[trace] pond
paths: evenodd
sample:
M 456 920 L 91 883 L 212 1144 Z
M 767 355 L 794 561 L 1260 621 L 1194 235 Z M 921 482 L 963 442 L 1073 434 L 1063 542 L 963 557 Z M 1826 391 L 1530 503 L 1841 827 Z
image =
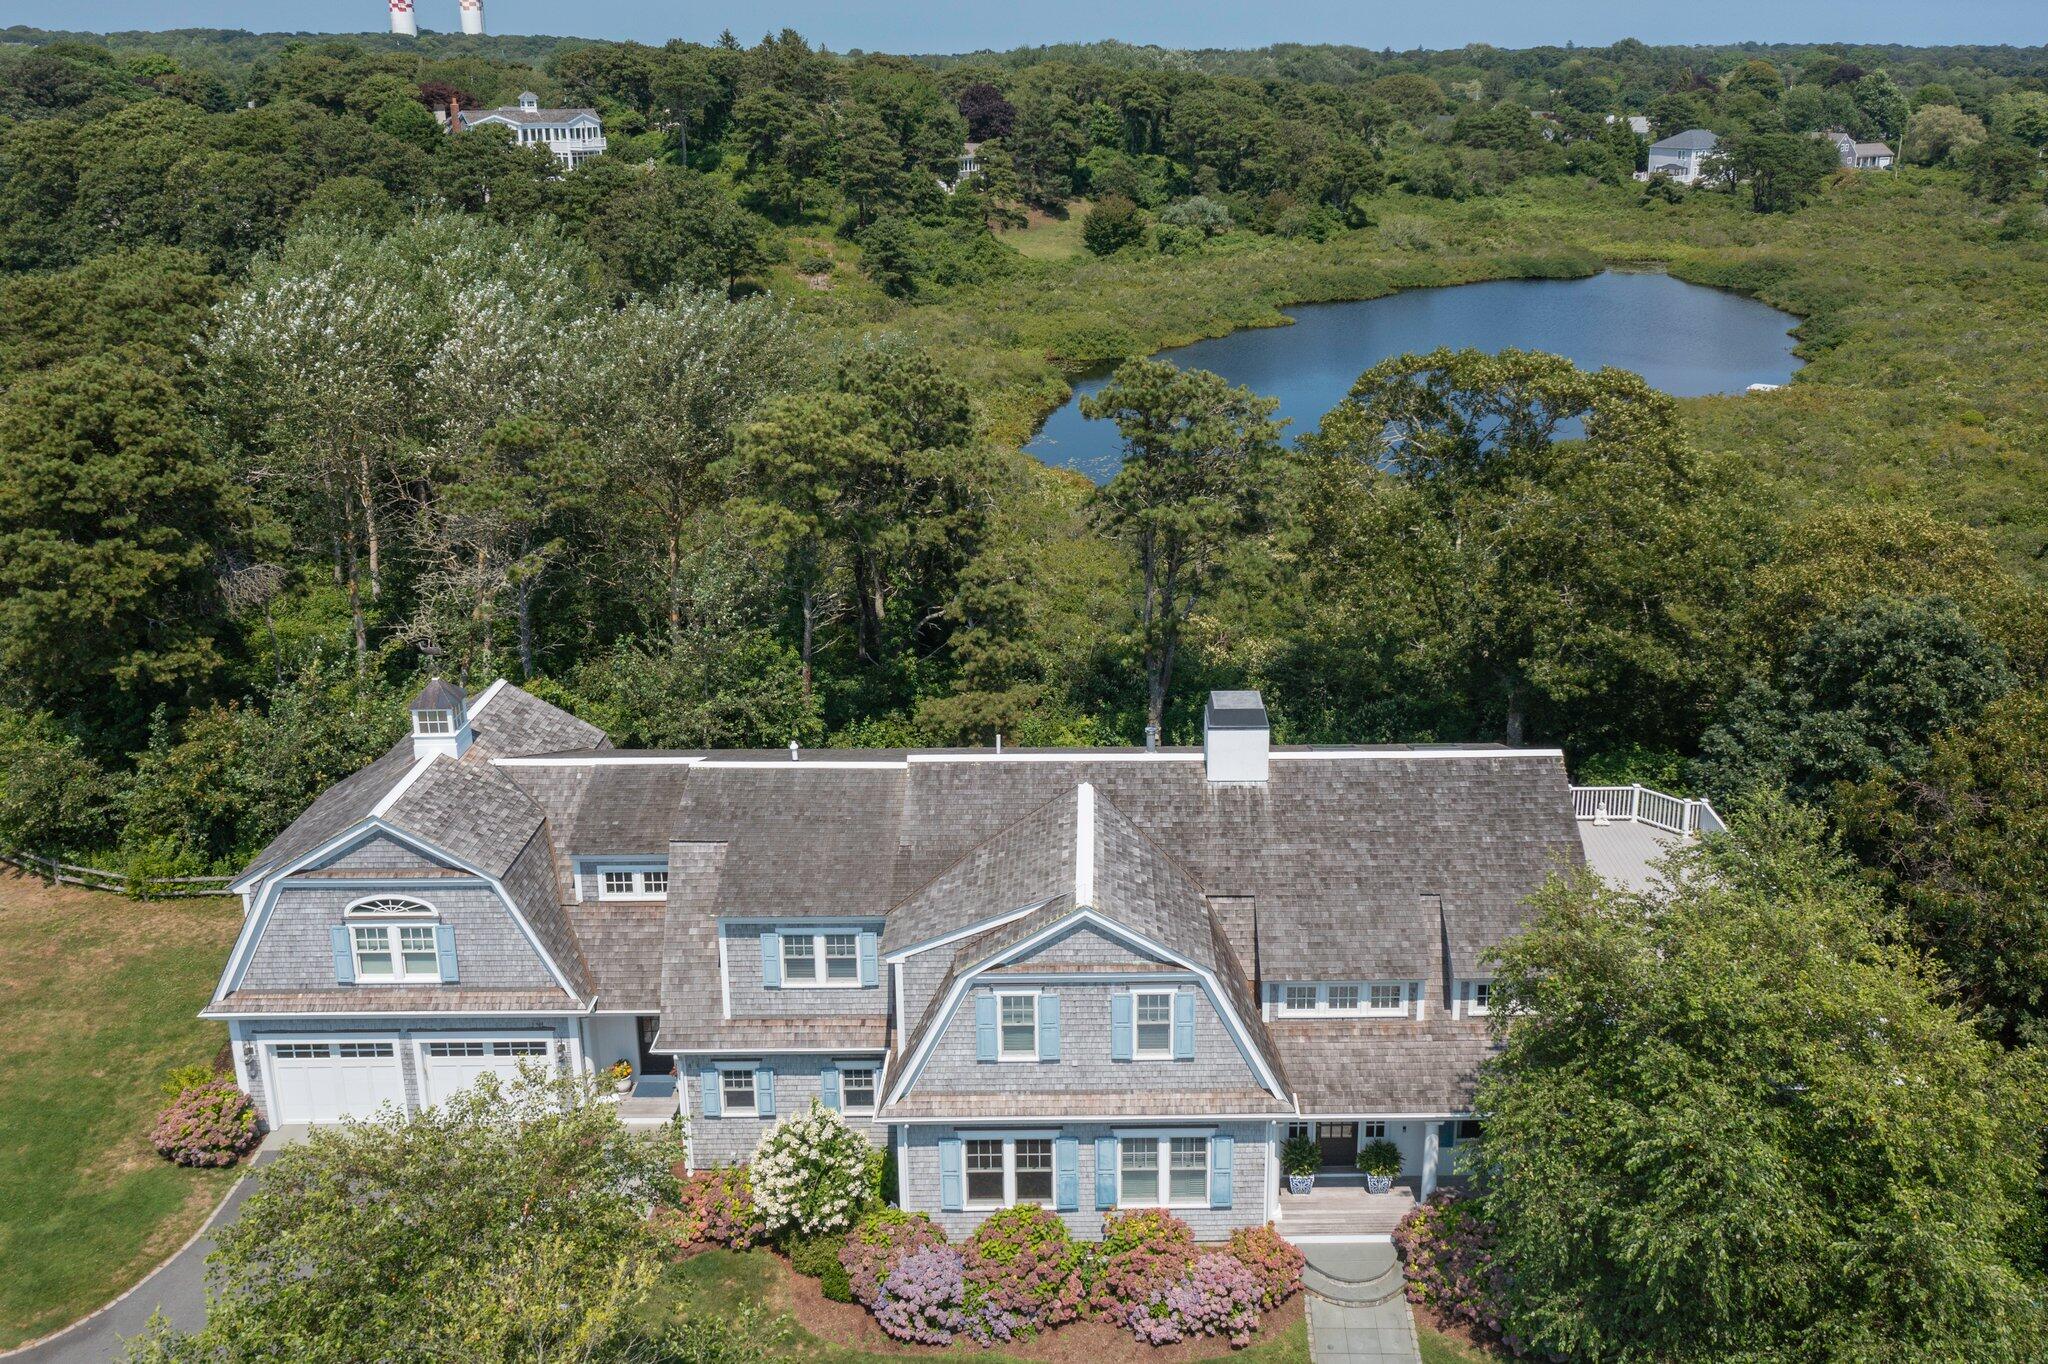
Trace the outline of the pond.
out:
M 1447 346 L 1497 351 L 1511 347 L 1559 353 L 1587 370 L 1609 365 L 1632 370 L 1660 390 L 1680 397 L 1741 393 L 1754 383 L 1785 384 L 1799 366 L 1790 332 L 1799 319 L 1754 300 L 1654 273 L 1609 272 L 1581 280 L 1518 280 L 1414 290 L 1371 300 L 1304 306 L 1285 310 L 1294 325 L 1251 329 L 1161 352 L 1158 357 L 1183 366 L 1208 369 L 1279 402 L 1290 440 L 1315 428 L 1365 370 L 1389 357 Z M 1083 418 L 1078 401 L 1105 386 L 1106 371 L 1076 381 L 1070 401 L 1050 415 L 1025 450 L 1051 465 L 1075 468 L 1100 484 L 1114 475 L 1121 458 L 1114 423 Z

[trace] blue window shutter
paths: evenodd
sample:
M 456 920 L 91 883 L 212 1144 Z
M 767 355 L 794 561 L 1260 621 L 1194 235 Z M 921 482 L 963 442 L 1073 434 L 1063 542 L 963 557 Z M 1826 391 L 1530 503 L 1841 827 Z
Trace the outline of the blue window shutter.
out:
M 718 1118 L 722 1113 L 722 1098 L 719 1072 L 715 1066 L 707 1066 L 700 1072 L 700 1106 L 703 1117 Z
M 1060 1002 L 1058 996 L 1047 994 L 1040 997 L 1038 1003 L 1038 1060 L 1057 1062 L 1061 1055 L 1061 1025 Z
M 820 1101 L 823 1107 L 836 1111 L 841 1110 L 841 1097 L 839 1075 L 837 1068 L 829 1064 L 822 1067 L 820 1073 Z
M 459 979 L 453 927 L 446 924 L 436 925 L 436 939 L 440 978 L 443 983 L 457 983 Z
M 1174 1056 L 1176 1060 L 1193 1060 L 1195 1053 L 1194 1021 L 1195 1016 L 1193 991 L 1179 990 L 1174 995 Z
M 1234 1136 L 1220 1134 L 1212 1137 L 1210 1145 L 1211 1174 L 1210 1183 L 1210 1206 L 1214 1209 L 1228 1209 L 1232 1207 L 1234 1175 Z
M 956 1137 L 945 1137 L 939 1141 L 940 1175 L 940 1211 L 958 1212 L 964 1207 L 963 1185 L 963 1141 Z
M 778 932 L 769 929 L 760 935 L 762 959 L 762 974 L 764 986 L 768 988 L 780 988 L 782 981 L 781 937 Z
M 337 983 L 354 983 L 355 977 L 349 925 L 334 925 L 331 930 L 334 972 Z
M 1133 1058 L 1133 998 L 1128 994 L 1111 995 L 1111 1058 L 1116 1061 L 1127 1061 Z
M 1097 1210 L 1108 1210 L 1116 1206 L 1117 1178 L 1117 1140 L 1113 1137 L 1098 1137 L 1095 1141 L 1095 1202 Z
M 859 979 L 862 987 L 873 988 L 879 984 L 878 938 L 873 930 L 864 930 L 859 934 L 858 945 Z
M 770 1068 L 762 1067 L 755 1070 L 756 1106 L 757 1115 L 763 1117 L 773 1117 L 775 1113 L 775 1074 Z
M 1078 1211 L 1078 1138 L 1062 1135 L 1055 1138 L 1054 1146 L 1055 1184 L 1055 1210 L 1060 1211 Z
M 996 1023 L 997 1003 L 994 996 L 986 993 L 975 996 L 976 1053 L 978 1062 L 993 1062 L 997 1060 L 997 1028 Z

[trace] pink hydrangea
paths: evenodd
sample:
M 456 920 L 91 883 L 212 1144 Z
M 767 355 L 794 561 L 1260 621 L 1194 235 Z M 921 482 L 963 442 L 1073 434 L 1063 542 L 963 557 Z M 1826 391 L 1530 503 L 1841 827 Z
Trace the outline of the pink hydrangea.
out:
M 231 1165 L 258 1140 L 257 1123 L 253 1103 L 226 1077 L 184 1089 L 160 1115 L 149 1136 L 157 1152 L 179 1165 L 199 1167 L 223 1167 Z

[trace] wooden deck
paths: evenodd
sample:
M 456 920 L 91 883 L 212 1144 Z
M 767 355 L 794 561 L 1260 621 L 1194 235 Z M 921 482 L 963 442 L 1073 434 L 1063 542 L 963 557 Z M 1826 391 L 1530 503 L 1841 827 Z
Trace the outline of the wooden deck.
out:
M 1419 1181 L 1412 1178 L 1398 1180 L 1391 1192 L 1376 1195 L 1367 1191 L 1362 1182 L 1338 1182 L 1320 1176 L 1312 1193 L 1298 1196 L 1281 1191 L 1279 1229 L 1289 1240 L 1309 1236 L 1389 1236 L 1403 1216 L 1417 1205 Z

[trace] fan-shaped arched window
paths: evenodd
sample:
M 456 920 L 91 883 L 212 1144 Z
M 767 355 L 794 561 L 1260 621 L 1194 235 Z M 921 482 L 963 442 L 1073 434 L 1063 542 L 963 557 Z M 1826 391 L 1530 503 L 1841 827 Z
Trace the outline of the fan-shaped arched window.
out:
M 405 896 L 382 895 L 363 898 L 349 905 L 346 911 L 350 917 L 405 915 L 433 915 L 437 912 L 434 906 L 422 900 Z

